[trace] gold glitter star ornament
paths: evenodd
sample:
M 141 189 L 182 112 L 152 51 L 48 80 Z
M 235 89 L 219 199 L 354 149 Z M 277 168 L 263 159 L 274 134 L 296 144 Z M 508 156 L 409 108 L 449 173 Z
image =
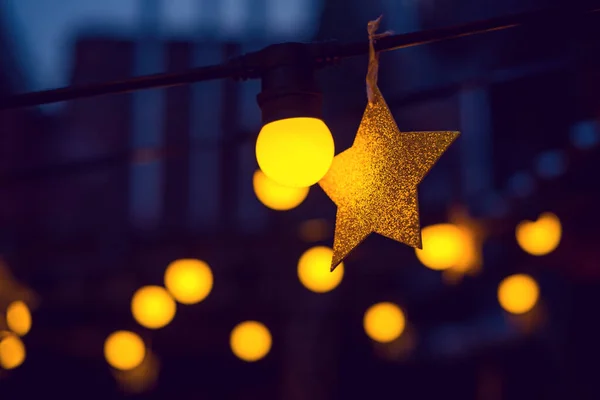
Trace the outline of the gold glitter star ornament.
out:
M 428 172 L 459 134 L 453 131 L 425 132 L 400 132 L 394 119 L 377 85 L 378 60 L 372 43 L 379 35 L 374 35 L 381 17 L 369 23 L 369 37 L 371 46 L 367 84 L 368 102 L 352 147 L 336 156 L 329 171 L 319 183 L 322 188 L 337 206 L 336 222 L 331 271 L 372 232 L 377 233 L 413 247 L 421 248 L 421 233 L 419 217 L 417 186 Z

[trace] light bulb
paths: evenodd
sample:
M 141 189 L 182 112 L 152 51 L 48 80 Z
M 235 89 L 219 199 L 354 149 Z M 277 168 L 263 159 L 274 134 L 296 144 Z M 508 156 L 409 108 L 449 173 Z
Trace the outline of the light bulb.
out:
M 397 305 L 390 302 L 385 302 L 373 305 L 367 310 L 364 316 L 363 323 L 365 331 L 370 338 L 378 342 L 385 343 L 391 342 L 398 338 L 403 332 L 405 328 L 406 322 L 404 314 L 401 309 Z
M 438 224 L 423 228 L 422 233 L 422 239 L 423 249 L 415 249 L 416 255 L 420 262 L 427 267 L 434 270 L 443 270 L 448 269 L 460 263 L 468 251 L 469 238 L 465 231 L 452 224 Z
M 174 300 L 166 289 L 158 286 L 146 286 L 141 288 L 133 295 L 131 303 L 131 311 L 136 321 L 141 325 L 150 329 L 159 329 L 169 324 L 175 316 L 176 310 L 176 305 Z
M 280 185 L 265 175 L 261 170 L 257 170 L 254 174 L 253 179 L 253 185 L 256 196 L 262 204 L 274 210 L 281 211 L 291 210 L 301 204 L 307 196 L 309 191 L 308 187 L 299 188 Z
M 239 324 L 232 330 L 230 338 L 230 345 L 233 353 L 239 358 L 245 361 L 252 362 L 260 360 L 267 355 L 271 348 L 272 344 L 272 338 L 270 332 L 264 324 L 256 321 L 246 321 Z
M 514 314 L 523 314 L 531 310 L 538 301 L 540 291 L 537 282 L 530 276 L 523 274 L 517 274 L 505 278 L 500 284 L 498 288 L 498 300 L 502 308 L 508 312 Z
M 519 245 L 523 250 L 530 254 L 537 256 L 542 256 L 550 253 L 556 249 L 560 243 L 562 232 L 561 224 L 559 219 L 555 214 L 549 213 L 544 213 L 539 216 L 538 221 L 524 221 L 518 224 L 516 228 L 516 238 Z
M 167 267 L 164 278 L 165 286 L 174 299 L 183 304 L 189 305 L 198 303 L 206 298 L 211 292 L 213 285 L 213 274 L 208 264 L 204 261 L 193 259 L 181 259 L 173 262 Z
M 332 273 L 330 269 L 333 253 L 333 249 L 323 246 L 316 246 L 305 251 L 301 256 L 298 262 L 297 272 L 300 282 L 308 289 L 317 293 L 326 293 L 336 288 L 342 281 L 344 273 L 344 266 L 342 262 Z
M 111 334 L 106 340 L 104 346 L 104 352 L 105 358 L 109 365 L 119 370 L 130 370 L 135 368 L 141 364 L 146 354 L 146 348 L 142 339 L 135 333 L 128 331 L 118 331 Z
M 30 311 L 26 304 L 22 301 L 16 301 L 7 306 L 6 317 L 7 325 L 11 331 L 20 336 L 24 336 L 30 331 L 32 323 L 32 319 Z
M 308 187 L 318 182 L 328 171 L 333 160 L 335 151 L 333 138 L 326 124 L 319 118 L 297 117 L 277 120 L 264 125 L 259 134 L 256 144 L 256 157 L 261 170 L 271 179 L 281 185 L 291 187 Z
M 21 365 L 25 361 L 26 353 L 25 347 L 23 343 L 17 335 L 9 333 L 0 332 L 0 367 L 8 370 L 13 369 Z

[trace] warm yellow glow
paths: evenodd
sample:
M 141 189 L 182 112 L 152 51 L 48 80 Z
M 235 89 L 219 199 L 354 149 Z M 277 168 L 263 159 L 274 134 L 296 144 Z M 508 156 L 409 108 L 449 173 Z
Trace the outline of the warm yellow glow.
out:
M 119 384 L 121 390 L 131 394 L 140 394 L 152 390 L 156 385 L 159 373 L 160 364 L 158 359 L 150 349 L 146 347 L 144 359 L 140 364 L 132 369 L 125 370 L 113 369 L 112 368 L 111 373 L 115 379 Z
M 175 302 L 167 290 L 159 286 L 146 286 L 139 289 L 134 295 L 132 299 L 131 306 L 132 313 L 136 321 L 143 326 L 152 329 L 162 328 L 173 320 L 176 310 L 176 306 Z
M 177 301 L 183 304 L 195 304 L 205 299 L 211 291 L 213 284 L 213 275 L 209 266 L 206 262 L 195 259 L 181 259 L 173 262 L 167 267 L 164 279 L 166 288 Z
M 461 245 L 462 253 L 458 260 L 458 262 L 452 267 L 455 272 L 464 273 L 470 272 L 472 270 L 477 268 L 481 262 L 481 257 L 480 250 L 478 247 L 477 238 L 473 235 L 477 234 L 466 227 L 458 225 L 456 226 L 462 231 L 461 236 L 462 240 Z
M 18 367 L 25 361 L 26 355 L 25 346 L 19 337 L 14 334 L 5 334 L 3 337 L 1 332 L 0 335 L 0 367 L 7 369 L 13 369 Z
M 301 283 L 308 289 L 314 292 L 321 293 L 329 292 L 338 286 L 342 279 L 344 274 L 344 266 L 342 262 L 332 273 L 330 270 L 333 253 L 332 249 L 322 246 L 318 246 L 310 249 L 303 253 L 298 262 L 298 276 Z
M 130 370 L 135 368 L 141 364 L 146 354 L 146 349 L 143 340 L 135 333 L 128 331 L 117 331 L 108 336 L 104 345 L 104 352 L 105 358 L 109 365 L 118 370 Z
M 7 307 L 6 316 L 6 321 L 9 329 L 16 334 L 20 336 L 24 336 L 30 331 L 32 323 L 32 319 L 31 314 L 29 309 L 25 303 L 21 301 L 14 301 Z
M 523 274 L 517 274 L 505 278 L 500 284 L 498 288 L 498 300 L 503 309 L 514 314 L 522 314 L 531 310 L 537 302 L 539 298 L 539 288 L 535 280 L 530 276 Z
M 516 228 L 516 238 L 519 245 L 523 250 L 533 255 L 540 256 L 545 255 L 556 249 L 560 242 L 562 233 L 562 229 L 560 221 L 558 217 L 551 213 L 544 213 L 539 216 L 538 221 L 522 221 Z
M 422 245 L 423 249 L 415 249 L 416 255 L 420 262 L 427 267 L 436 270 L 444 270 L 460 264 L 469 253 L 469 248 L 470 240 L 466 231 L 452 224 L 439 224 L 426 227 L 422 230 Z
M 282 211 L 293 209 L 302 203 L 307 196 L 309 191 L 309 187 L 294 187 L 284 186 L 279 184 L 266 176 L 261 170 L 257 170 L 254 174 L 253 179 L 253 185 L 255 194 L 261 203 L 267 207 L 275 210 Z
M 269 331 L 264 324 L 256 321 L 246 321 L 239 324 L 232 330 L 230 338 L 230 345 L 233 352 L 237 357 L 245 361 L 252 362 L 261 359 L 267 355 L 272 345 L 272 339 Z
M 400 308 L 395 304 L 388 302 L 384 302 L 373 305 L 369 308 L 364 315 L 363 324 L 365 331 L 370 338 L 377 342 L 386 343 L 393 341 L 399 337 L 404 331 L 406 323 L 404 314 Z
M 334 154 L 334 143 L 332 135 L 325 123 L 319 119 L 302 117 L 304 118 L 291 118 L 275 121 L 264 125 L 258 136 L 256 144 L 256 155 L 258 163 L 261 169 L 269 178 L 282 185 L 293 187 L 308 187 L 318 182 L 327 172 L 333 160 Z

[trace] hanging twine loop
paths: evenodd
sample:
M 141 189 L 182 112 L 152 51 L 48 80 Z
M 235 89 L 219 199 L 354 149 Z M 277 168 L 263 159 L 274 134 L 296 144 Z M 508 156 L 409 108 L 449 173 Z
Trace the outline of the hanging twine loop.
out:
M 381 14 L 377 19 L 369 22 L 367 28 L 369 40 L 369 59 L 368 70 L 366 78 L 367 94 L 369 104 L 372 104 L 374 100 L 374 95 L 377 84 L 379 62 L 378 61 L 378 54 L 375 50 L 374 45 L 375 41 L 383 37 L 391 35 L 394 32 L 388 31 L 377 34 L 376 32 L 379 28 L 380 22 L 383 16 Z

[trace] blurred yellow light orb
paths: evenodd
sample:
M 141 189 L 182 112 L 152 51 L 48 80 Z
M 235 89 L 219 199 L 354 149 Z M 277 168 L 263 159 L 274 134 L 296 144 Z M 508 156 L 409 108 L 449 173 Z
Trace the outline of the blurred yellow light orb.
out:
M 25 360 L 26 356 L 25 346 L 21 340 L 17 335 L 8 333 L 3 336 L 0 332 L 0 367 L 8 370 L 16 368 L 22 364 Z
M 254 174 L 253 179 L 253 184 L 255 195 L 263 205 L 274 210 L 281 211 L 289 210 L 294 208 L 301 204 L 307 196 L 309 191 L 309 187 L 294 187 L 284 186 L 279 184 L 266 176 L 261 170 L 257 170 Z
M 171 322 L 175 315 L 176 309 L 176 303 L 167 290 L 159 286 L 146 286 L 139 289 L 133 296 L 131 304 L 132 313 L 136 321 L 141 325 L 147 328 L 154 329 L 162 328 Z
M 166 288 L 174 298 L 174 299 L 183 304 L 195 304 L 205 299 L 211 291 L 213 286 L 213 275 L 209 266 L 206 262 L 195 259 L 181 259 L 172 262 L 167 268 L 165 272 L 164 280 Z
M 271 348 L 272 344 L 272 338 L 270 333 L 264 324 L 256 321 L 246 321 L 239 324 L 232 330 L 230 338 L 230 345 L 233 353 L 239 358 L 245 361 L 252 362 L 260 360 L 267 355 Z
M 22 301 L 13 301 L 7 308 L 6 315 L 6 319 L 8 327 L 11 331 L 20 336 L 24 336 L 30 331 L 32 323 L 32 319 L 30 311 L 26 304 Z
M 516 274 L 506 278 L 499 284 L 498 291 L 498 300 L 502 308 L 508 312 L 514 314 L 522 314 L 531 310 L 535 305 L 539 298 L 539 287 L 535 280 L 530 276 L 523 274 Z
M 464 256 L 468 251 L 469 238 L 464 230 L 452 224 L 438 224 L 422 228 L 422 249 L 415 249 L 416 256 L 423 265 L 434 270 L 444 270 L 452 267 L 460 263 Z
M 261 170 L 271 179 L 281 185 L 291 187 L 308 187 L 318 182 L 328 172 L 334 157 L 334 141 L 330 131 L 322 119 L 301 117 L 284 119 L 271 122 L 263 126 L 258 136 L 256 144 L 256 157 Z
M 557 248 L 561 240 L 562 230 L 561 224 L 559 219 L 555 214 L 549 213 L 544 213 L 539 216 L 538 221 L 524 221 L 518 224 L 516 228 L 516 238 L 519 245 L 526 252 L 533 255 L 540 256 L 548 254 Z
M 383 343 L 387 343 L 395 340 L 403 333 L 406 323 L 404 314 L 400 308 L 395 304 L 388 302 L 383 302 L 371 306 L 366 312 L 364 316 L 363 323 L 365 331 L 372 340 Z
M 135 333 L 128 331 L 117 331 L 108 336 L 104 345 L 104 352 L 105 358 L 109 365 L 118 370 L 130 370 L 135 368 L 141 364 L 146 354 L 146 348 L 142 339 Z
M 344 275 L 344 267 L 343 263 L 339 264 L 333 272 L 330 271 L 333 253 L 333 249 L 323 246 L 317 246 L 305 251 L 301 256 L 298 263 L 298 276 L 301 283 L 308 289 L 317 293 L 323 293 L 331 291 L 339 285 Z

